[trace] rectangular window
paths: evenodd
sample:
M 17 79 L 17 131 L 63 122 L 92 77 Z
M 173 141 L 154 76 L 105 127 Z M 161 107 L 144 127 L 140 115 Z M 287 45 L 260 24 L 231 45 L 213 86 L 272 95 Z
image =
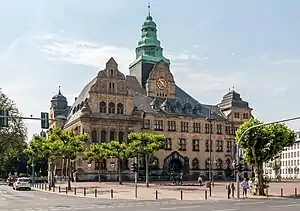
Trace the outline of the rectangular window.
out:
M 205 152 L 209 152 L 209 147 L 210 149 L 209 144 L 210 146 L 209 140 L 206 140 L 205 143 Z
M 163 131 L 163 120 L 154 120 L 154 130 L 159 131 Z
M 217 140 L 216 143 L 216 152 L 223 152 L 223 141 L 221 140 Z
M 217 134 L 222 134 L 222 124 L 217 124 Z
M 240 118 L 240 114 L 237 112 L 234 113 L 234 118 Z
M 196 133 L 201 133 L 201 123 L 193 123 L 193 132 Z
M 199 140 L 197 139 L 193 139 L 192 141 L 193 147 L 193 151 L 199 151 L 200 147 L 199 146 Z
M 168 131 L 176 131 L 176 121 L 168 121 Z
M 188 132 L 188 122 L 181 122 L 181 132 Z
M 209 124 L 207 123 L 205 123 L 205 133 L 207 133 L 208 135 L 209 131 Z
M 165 148 L 163 149 L 168 150 L 172 150 L 172 142 L 171 138 L 166 138 L 165 141 Z
M 150 120 L 149 119 L 145 119 L 144 122 L 144 129 L 150 129 Z
M 226 148 L 227 148 L 226 152 L 232 152 L 232 141 L 227 141 L 227 143 Z
M 186 140 L 182 138 L 180 138 L 179 141 L 179 150 L 185 151 L 186 149 Z
M 226 126 L 225 129 L 225 133 L 228 135 L 232 134 L 231 133 L 231 127 L 230 126 Z
M 247 113 L 243 113 L 243 118 L 245 119 L 249 119 L 249 114 Z

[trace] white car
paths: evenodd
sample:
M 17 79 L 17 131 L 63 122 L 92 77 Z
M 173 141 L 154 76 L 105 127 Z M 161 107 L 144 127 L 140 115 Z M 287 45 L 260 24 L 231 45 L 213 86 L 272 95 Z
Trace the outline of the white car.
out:
M 28 178 L 23 177 L 21 178 L 17 178 L 15 182 L 13 184 L 13 189 L 16 190 L 20 190 L 22 189 L 27 190 L 31 190 L 31 188 L 30 179 Z

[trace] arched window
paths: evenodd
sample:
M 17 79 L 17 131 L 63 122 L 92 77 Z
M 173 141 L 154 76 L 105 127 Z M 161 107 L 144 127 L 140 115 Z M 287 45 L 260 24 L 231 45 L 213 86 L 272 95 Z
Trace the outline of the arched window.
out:
M 124 108 L 123 104 L 119 103 L 117 105 L 117 114 L 123 114 L 124 112 Z
M 110 135 L 109 139 L 110 141 L 114 141 L 115 139 L 115 131 L 113 130 L 110 131 Z
M 194 158 L 192 161 L 192 169 L 199 169 L 199 162 L 197 158 Z
M 115 104 L 111 102 L 110 102 L 108 106 L 108 113 L 112 113 L 113 115 L 115 112 Z
M 103 100 L 101 103 L 100 101 L 100 113 L 106 113 L 106 104 Z
M 107 141 L 106 135 L 106 131 L 104 130 L 102 130 L 101 133 L 101 143 L 103 143 Z
M 94 130 L 93 129 L 91 137 L 92 139 L 92 143 L 97 143 L 97 132 L 98 131 Z
M 223 169 L 223 161 L 221 159 L 217 159 L 216 165 L 217 169 Z
M 118 135 L 118 139 L 121 144 L 124 140 L 124 132 L 120 131 Z
M 100 170 L 106 170 L 106 159 L 102 159 L 100 162 L 100 166 L 99 164 Z

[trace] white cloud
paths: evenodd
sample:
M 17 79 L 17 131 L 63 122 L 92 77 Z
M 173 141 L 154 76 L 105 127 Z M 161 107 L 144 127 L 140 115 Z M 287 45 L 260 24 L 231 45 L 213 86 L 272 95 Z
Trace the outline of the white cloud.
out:
M 300 63 L 300 59 L 280 59 L 282 60 L 271 61 L 271 64 L 278 65 L 294 64 L 298 64 Z

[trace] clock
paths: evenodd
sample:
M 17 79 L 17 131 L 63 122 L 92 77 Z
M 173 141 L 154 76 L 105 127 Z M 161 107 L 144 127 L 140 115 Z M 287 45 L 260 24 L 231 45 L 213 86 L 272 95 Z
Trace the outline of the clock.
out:
M 163 90 L 167 88 L 168 84 L 167 80 L 165 78 L 161 77 L 162 78 L 157 79 L 156 84 L 159 89 Z

